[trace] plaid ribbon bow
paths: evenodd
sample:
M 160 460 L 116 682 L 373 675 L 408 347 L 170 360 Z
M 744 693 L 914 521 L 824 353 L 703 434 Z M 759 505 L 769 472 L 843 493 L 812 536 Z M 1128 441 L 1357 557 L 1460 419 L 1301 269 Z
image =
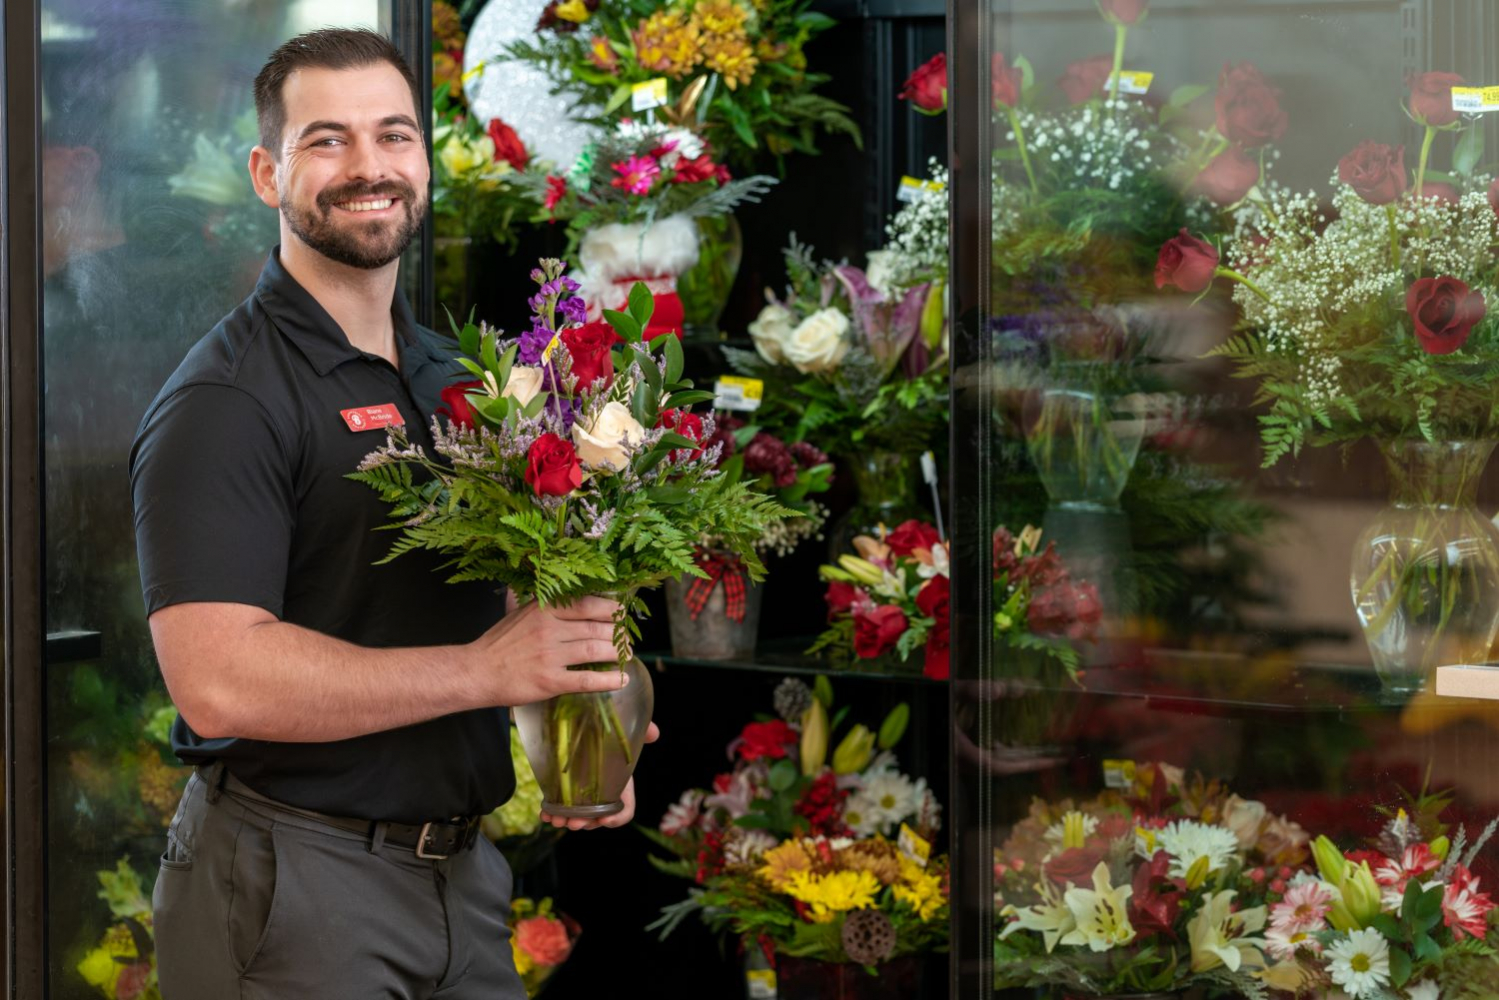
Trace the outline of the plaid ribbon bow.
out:
M 713 553 L 705 553 L 698 556 L 697 565 L 709 575 L 706 579 L 693 577 L 684 599 L 692 620 L 696 622 L 716 587 L 722 582 L 725 593 L 725 614 L 728 619 L 736 623 L 743 623 L 746 613 L 746 581 L 743 562 L 736 556 Z

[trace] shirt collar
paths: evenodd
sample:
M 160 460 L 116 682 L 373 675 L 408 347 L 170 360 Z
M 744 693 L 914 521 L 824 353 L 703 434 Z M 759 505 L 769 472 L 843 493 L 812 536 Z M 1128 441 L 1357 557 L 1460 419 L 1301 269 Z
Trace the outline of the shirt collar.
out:
M 280 331 L 299 348 L 319 376 L 325 376 L 342 363 L 365 356 L 349 342 L 344 332 L 318 301 L 289 274 L 281 263 L 278 246 L 273 248 L 260 275 L 255 296 Z M 408 378 L 418 368 L 430 362 L 449 361 L 420 335 L 410 305 L 401 289 L 397 286 L 391 308 L 402 371 Z

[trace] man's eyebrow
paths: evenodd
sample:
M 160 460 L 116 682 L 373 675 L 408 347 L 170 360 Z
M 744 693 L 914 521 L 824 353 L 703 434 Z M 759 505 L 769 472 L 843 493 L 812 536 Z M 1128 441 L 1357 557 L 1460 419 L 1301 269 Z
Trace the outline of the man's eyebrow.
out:
M 402 114 L 397 114 L 384 117 L 378 124 L 382 127 L 397 125 L 405 126 L 415 131 L 420 131 L 419 127 L 416 122 L 409 116 Z
M 310 123 L 302 129 L 298 135 L 298 141 L 304 140 L 309 136 L 317 132 L 326 131 L 341 133 L 347 133 L 351 130 L 347 124 L 340 122 L 328 120 L 318 120 Z M 419 131 L 419 126 L 410 116 L 401 114 L 387 116 L 378 122 L 378 127 L 402 126 L 407 127 L 415 131 Z

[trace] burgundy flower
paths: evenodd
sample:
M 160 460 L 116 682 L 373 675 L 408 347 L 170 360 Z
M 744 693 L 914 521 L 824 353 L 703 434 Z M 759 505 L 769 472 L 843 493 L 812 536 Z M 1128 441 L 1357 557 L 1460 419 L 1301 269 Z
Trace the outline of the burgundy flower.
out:
M 1414 322 L 1415 334 L 1423 350 L 1428 354 L 1441 355 L 1451 354 L 1463 346 L 1475 325 L 1486 316 L 1486 303 L 1482 293 L 1471 289 L 1463 282 L 1453 277 L 1419 278 L 1408 290 L 1406 307 Z
M 1404 194 L 1407 182 L 1404 161 L 1404 146 L 1394 147 L 1370 141 L 1363 141 L 1339 161 L 1338 173 L 1340 182 L 1350 185 L 1360 197 L 1371 204 L 1382 205 L 1394 202 Z
M 1253 64 L 1245 62 L 1235 66 L 1226 63 L 1220 78 L 1215 101 L 1218 132 L 1226 138 L 1247 148 L 1255 148 L 1282 138 L 1288 124 L 1288 116 L 1279 103 L 1280 91 L 1269 84 Z
M 1163 934 L 1176 939 L 1175 924 L 1180 914 L 1184 884 L 1181 880 L 1169 878 L 1170 856 L 1159 850 L 1150 860 L 1136 870 L 1133 882 L 1133 890 L 1128 904 L 1130 922 L 1141 936 Z
M 812 836 L 837 837 L 847 834 L 847 828 L 842 821 L 843 803 L 851 792 L 847 789 L 838 788 L 837 774 L 827 769 L 813 781 L 793 808 L 794 812 L 806 819 Z
M 880 605 L 867 612 L 856 612 L 854 616 L 855 628 L 854 646 L 856 655 L 864 659 L 874 659 L 894 648 L 899 638 L 908 628 L 908 620 L 900 608 L 893 605 Z
M 827 463 L 831 460 L 827 454 L 808 442 L 798 442 L 790 446 L 791 454 L 801 469 L 810 469 Z
M 1049 544 L 1041 553 L 1029 555 L 1019 559 L 1012 577 L 1013 582 L 1030 582 L 1033 587 L 1040 588 L 1051 586 L 1069 579 L 1069 575 L 1057 553 L 1054 542 Z
M 1193 192 L 1204 196 L 1220 205 L 1227 206 L 1236 204 L 1244 198 L 1261 177 L 1258 160 L 1246 154 L 1239 146 L 1231 146 L 1211 161 L 1192 183 Z
M 1166 243 L 1160 251 L 1155 273 L 1155 283 L 1158 290 L 1169 284 L 1194 295 L 1207 289 L 1212 281 L 1219 263 L 1219 253 L 1211 244 L 1191 236 L 1187 229 L 1183 228 L 1178 235 Z
M 1014 552 L 1015 538 L 1007 528 L 1001 526 L 995 530 L 993 537 L 992 565 L 995 578 L 1004 575 L 1008 577 L 1019 565 L 1019 558 Z
M 1042 865 L 1045 875 L 1060 886 L 1072 885 L 1087 886 L 1091 884 L 1091 875 L 1107 853 L 1107 845 L 1090 844 L 1084 847 L 1067 849 Z
M 1458 74 L 1441 72 L 1426 72 L 1407 76 L 1407 84 L 1411 93 L 1409 106 L 1411 114 L 1420 122 L 1428 126 L 1439 127 L 1450 125 L 1458 120 L 1459 112 L 1452 107 L 1452 87 L 1464 85 L 1464 78 Z
M 796 481 L 798 470 L 797 463 L 790 450 L 780 439 L 762 432 L 757 434 L 744 449 L 744 466 L 747 473 L 754 476 L 768 475 L 776 487 L 783 488 L 793 485 Z
M 991 57 L 991 78 L 992 98 L 994 106 L 1016 107 L 1020 99 L 1023 83 L 1023 72 L 1017 68 L 1009 67 L 1004 53 L 996 52 Z
M 1075 641 L 1093 638 L 1101 617 L 1101 607 L 1096 586 L 1091 583 L 1062 580 L 1033 592 L 1027 611 L 1027 624 L 1032 632 L 1041 635 L 1065 636 Z
M 916 604 L 924 616 L 933 618 L 935 623 L 929 630 L 923 674 L 929 678 L 940 680 L 948 679 L 950 675 L 950 584 L 948 577 L 936 576 L 926 583 L 917 593 Z
M 935 114 L 944 111 L 947 106 L 947 73 L 946 54 L 942 51 L 912 72 L 905 82 L 899 94 L 899 99 L 909 99 L 915 107 L 924 112 Z
M 1080 104 L 1099 96 L 1102 92 L 1112 73 L 1113 57 L 1109 54 L 1102 54 L 1073 62 L 1068 65 L 1064 74 L 1059 80 L 1059 85 L 1072 105 Z

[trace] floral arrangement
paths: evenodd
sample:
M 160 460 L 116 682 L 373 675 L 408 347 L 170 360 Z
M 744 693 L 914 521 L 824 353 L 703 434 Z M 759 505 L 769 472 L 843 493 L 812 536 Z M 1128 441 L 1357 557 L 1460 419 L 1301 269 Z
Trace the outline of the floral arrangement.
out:
M 793 678 L 780 683 L 774 695 L 776 716 L 749 723 L 728 749 L 733 769 L 716 777 L 712 788 L 686 791 L 649 837 L 672 854 L 673 860 L 651 859 L 660 870 L 695 880 L 699 887 L 686 901 L 667 907 L 656 925 L 664 936 L 694 912 L 714 931 L 729 931 L 773 954 L 876 966 L 890 958 L 946 947 L 949 886 L 946 858 L 932 853 L 931 842 L 940 828 L 940 807 L 923 780 L 900 774 L 892 750 L 903 736 L 909 716 L 908 706 L 898 705 L 875 731 L 861 724 L 850 725 L 828 759 L 828 750 L 848 711 L 833 712 L 832 687 L 820 676 L 814 689 Z
M 539 65 L 591 120 L 605 126 L 631 100 L 634 86 L 662 78 L 677 92 L 697 90 L 693 119 L 715 147 L 743 171 L 771 155 L 778 163 L 791 152 L 815 154 L 817 134 L 844 134 L 860 145 L 860 134 L 846 107 L 815 92 L 830 77 L 809 71 L 804 46 L 836 22 L 810 9 L 810 0 L 610 0 L 562 0 L 549 4 L 538 23 L 536 39 L 511 45 L 507 55 Z
M 100 996 L 113 1000 L 161 1000 L 157 979 L 151 901 L 138 876 L 127 860 L 121 858 L 115 869 L 96 872 L 101 887 L 97 896 L 106 902 L 115 921 L 104 933 L 98 944 L 87 952 L 76 967 L 77 972 Z
M 1310 444 L 1345 442 L 1368 436 L 1387 442 L 1416 439 L 1449 441 L 1491 437 L 1498 422 L 1493 402 L 1497 373 L 1490 357 L 1499 339 L 1499 320 L 1488 308 L 1499 294 L 1499 183 L 1476 173 L 1484 149 L 1481 125 L 1468 126 L 1454 148 L 1452 173 L 1437 175 L 1428 168 L 1435 137 L 1462 128 L 1450 92 L 1461 79 L 1451 74 L 1429 73 L 1412 77 L 1407 113 L 1424 129 L 1423 145 L 1410 181 L 1404 149 L 1365 140 L 1338 162 L 1330 213 L 1314 193 L 1271 192 L 1265 203 L 1242 206 L 1233 235 L 1216 243 L 1183 232 L 1160 247 L 1155 284 L 1202 294 L 1219 278 L 1230 280 L 1245 330 L 1213 352 L 1230 360 L 1238 376 L 1258 380 L 1257 402 L 1269 405 L 1259 419 L 1266 467 Z
M 683 379 L 683 352 L 676 336 L 645 338 L 654 302 L 643 284 L 631 291 L 627 312 L 607 312 L 607 323 L 585 323 L 586 308 L 560 260 L 544 260 L 531 276 L 540 287 L 531 300 L 533 328 L 512 339 L 470 323 L 457 331 L 463 366 L 476 378 L 444 390 L 449 419 L 432 421 L 435 456 L 411 445 L 399 427 L 391 427 L 387 444 L 370 453 L 350 477 L 377 490 L 388 503 L 401 534 L 388 559 L 419 548 L 450 555 L 451 581 L 487 580 L 507 585 L 519 598 L 556 606 L 587 595 L 611 595 L 622 604 L 614 635 L 622 668 L 639 633 L 634 616 L 646 612 L 640 591 L 682 576 L 704 576 L 695 561 L 697 542 L 708 536 L 741 559 L 753 580 L 765 573 L 754 546 L 770 524 L 793 513 L 720 472 L 711 414 L 689 421 L 691 405 L 713 398 Z M 579 734 L 598 726 L 598 746 L 624 745 L 610 702 L 565 695 L 548 703 L 558 724 Z M 542 778 L 549 802 L 573 797 L 575 775 L 563 757 Z M 559 755 L 568 748 L 549 742 Z
M 770 496 L 783 506 L 803 516 L 776 522 L 756 544 L 759 551 L 788 556 L 802 541 L 818 536 L 828 519 L 828 509 L 809 495 L 825 492 L 832 486 L 834 466 L 828 455 L 812 444 L 804 441 L 791 444 L 753 424 L 732 416 L 717 417 L 716 429 L 711 441 L 720 445 L 719 468 L 732 480 L 749 479 L 758 492 Z
M 810 249 L 793 238 L 785 256 L 790 283 L 783 299 L 773 297 L 749 328 L 756 351 L 725 350 L 736 370 L 768 381 L 773 387 L 760 411 L 761 420 L 793 442 L 817 435 L 835 455 L 852 455 L 871 448 L 909 452 L 924 451 L 929 440 L 946 431 L 948 410 L 947 369 L 940 299 L 931 298 L 932 286 L 925 282 L 905 290 L 880 291 L 865 271 L 847 264 L 815 261 Z
M 537 997 L 552 974 L 569 958 L 581 932 L 579 925 L 566 915 L 555 912 L 550 897 L 537 901 L 522 896 L 511 900 L 509 922 L 514 963 L 529 997 Z
M 1110 790 L 1087 803 L 1037 801 L 994 856 L 996 907 L 1005 922 L 995 942 L 996 988 L 1049 986 L 1080 995 L 1181 991 L 1199 985 L 1239 996 L 1267 998 L 1267 982 L 1282 983 L 1283 968 L 1270 973 L 1274 957 L 1273 932 L 1266 934 L 1272 908 L 1289 900 L 1293 911 L 1307 892 L 1297 874 L 1309 856 L 1310 835 L 1295 823 L 1272 814 L 1262 804 L 1233 795 L 1221 784 L 1162 763 L 1111 762 Z
M 933 295 L 939 295 L 946 285 L 950 263 L 949 238 L 949 201 L 946 193 L 949 177 L 948 171 L 935 157 L 929 161 L 927 185 L 922 195 L 909 202 L 893 215 L 886 227 L 886 242 L 883 248 L 868 255 L 867 279 L 873 287 L 888 296 L 929 283 L 933 284 Z

